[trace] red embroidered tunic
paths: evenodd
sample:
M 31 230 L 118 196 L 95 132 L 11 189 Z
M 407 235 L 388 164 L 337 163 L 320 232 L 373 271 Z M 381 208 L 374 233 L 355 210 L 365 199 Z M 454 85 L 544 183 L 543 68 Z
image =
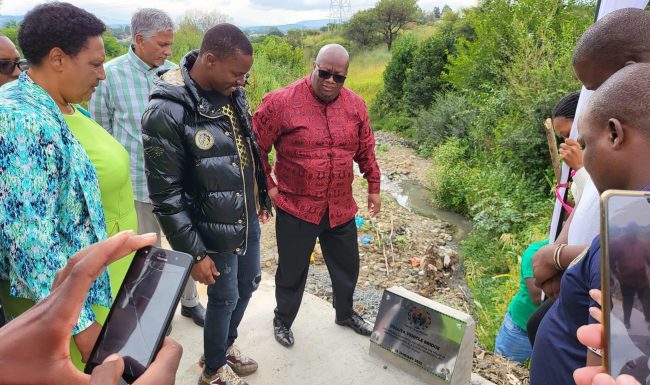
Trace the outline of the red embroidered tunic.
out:
M 253 117 L 254 127 L 266 174 L 269 188 L 278 187 L 279 193 L 275 200 L 276 206 L 296 217 L 314 224 L 319 224 L 325 212 L 329 208 L 329 225 L 334 227 L 345 223 L 353 218 L 358 210 L 352 194 L 352 183 L 354 178 L 353 161 L 357 162 L 361 172 L 368 182 L 368 194 L 380 193 L 380 172 L 374 153 L 375 140 L 369 121 L 367 109 L 362 99 L 347 88 L 342 88 L 338 98 L 326 105 L 312 93 L 309 75 L 283 88 L 267 94 Z M 274 168 L 275 182 L 271 176 L 271 167 L 267 159 L 273 145 L 277 151 Z

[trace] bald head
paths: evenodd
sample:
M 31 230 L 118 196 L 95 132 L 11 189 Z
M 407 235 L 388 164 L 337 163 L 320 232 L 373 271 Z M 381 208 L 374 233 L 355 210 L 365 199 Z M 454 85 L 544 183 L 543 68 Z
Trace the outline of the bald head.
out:
M 349 64 L 349 55 L 347 50 L 342 46 L 338 44 L 327 44 L 320 49 L 318 54 L 316 58 L 316 63 L 320 63 L 324 61 L 333 61 L 337 63 L 343 64 L 347 67 Z
M 20 69 L 12 63 L 19 61 L 19 53 L 11 40 L 7 37 L 1 34 L 0 35 L 0 86 L 17 78 L 20 73 Z
M 599 20 L 587 29 L 578 42 L 573 57 L 573 65 L 577 76 L 587 89 L 596 89 L 610 76 L 619 69 L 632 62 L 650 62 L 650 13 L 640 9 L 630 8 L 625 8 L 610 13 Z
M 311 76 L 311 81 L 312 89 L 317 98 L 325 103 L 329 103 L 335 100 L 339 96 L 346 78 L 349 66 L 349 55 L 346 49 L 342 46 L 338 44 L 327 44 L 321 48 L 316 58 Z
M 585 112 L 592 124 L 601 127 L 605 127 L 609 119 L 617 119 L 624 125 L 633 127 L 641 131 L 650 138 L 650 115 L 647 109 L 650 104 L 650 63 L 639 63 L 627 66 L 614 74 L 600 86 L 588 101 Z
M 650 169 L 646 166 L 650 161 L 650 115 L 647 111 L 647 107 L 650 103 L 650 64 L 646 63 L 630 64 L 617 72 L 602 84 L 590 98 L 578 123 L 580 136 L 579 140 L 584 146 L 583 156 L 584 164 L 594 183 L 600 192 L 610 189 L 638 190 L 650 183 Z

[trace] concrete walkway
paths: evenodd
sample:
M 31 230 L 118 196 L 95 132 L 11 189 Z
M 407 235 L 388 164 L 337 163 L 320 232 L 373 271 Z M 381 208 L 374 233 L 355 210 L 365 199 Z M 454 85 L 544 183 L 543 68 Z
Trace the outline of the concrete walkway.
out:
M 258 361 L 260 367 L 256 373 L 245 379 L 251 385 L 400 385 L 415 385 L 424 384 L 398 369 L 390 367 L 368 354 L 369 339 L 356 334 L 351 330 L 334 324 L 334 310 L 329 303 L 315 296 L 305 293 L 299 314 L 292 328 L 296 341 L 294 346 L 289 349 L 283 347 L 276 342 L 273 336 L 272 325 L 273 311 L 275 304 L 273 281 L 266 276 L 253 296 L 239 330 L 239 337 L 237 344 L 241 350 Z M 177 385 L 196 385 L 200 370 L 197 363 L 202 351 L 202 329 L 193 324 L 189 318 L 182 317 L 178 310 L 173 322 L 172 338 L 183 345 L 184 351 L 177 377 Z M 491 383 L 477 376 L 473 376 L 471 385 L 482 385 Z M 206 303 L 205 286 L 201 285 L 199 291 L 202 304 Z

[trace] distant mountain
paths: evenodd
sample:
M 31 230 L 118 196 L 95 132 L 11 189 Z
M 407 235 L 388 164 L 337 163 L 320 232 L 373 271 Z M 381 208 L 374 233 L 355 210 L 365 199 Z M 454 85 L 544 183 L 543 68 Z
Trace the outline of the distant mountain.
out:
M 7 22 L 15 21 L 20 22 L 23 20 L 24 16 L 4 15 L 0 15 L 0 28 L 4 27 Z
M 277 27 L 281 32 L 285 33 L 290 30 L 301 29 L 319 29 L 325 26 L 329 23 L 329 19 L 322 19 L 318 20 L 313 20 L 301 21 L 296 23 L 272 26 L 256 26 L 246 27 L 242 29 L 249 33 L 264 34 L 268 33 L 272 28 Z

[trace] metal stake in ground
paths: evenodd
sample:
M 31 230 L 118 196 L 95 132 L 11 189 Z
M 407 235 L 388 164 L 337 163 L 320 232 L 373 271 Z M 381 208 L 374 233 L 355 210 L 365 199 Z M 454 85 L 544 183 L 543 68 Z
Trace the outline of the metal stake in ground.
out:
M 372 218 L 371 221 L 375 227 L 377 238 L 379 245 L 382 249 L 385 264 L 387 277 L 391 276 L 390 275 L 389 270 L 389 266 L 385 247 L 384 242 L 382 242 L 381 234 L 379 228 L 379 223 L 375 223 L 375 222 Z

